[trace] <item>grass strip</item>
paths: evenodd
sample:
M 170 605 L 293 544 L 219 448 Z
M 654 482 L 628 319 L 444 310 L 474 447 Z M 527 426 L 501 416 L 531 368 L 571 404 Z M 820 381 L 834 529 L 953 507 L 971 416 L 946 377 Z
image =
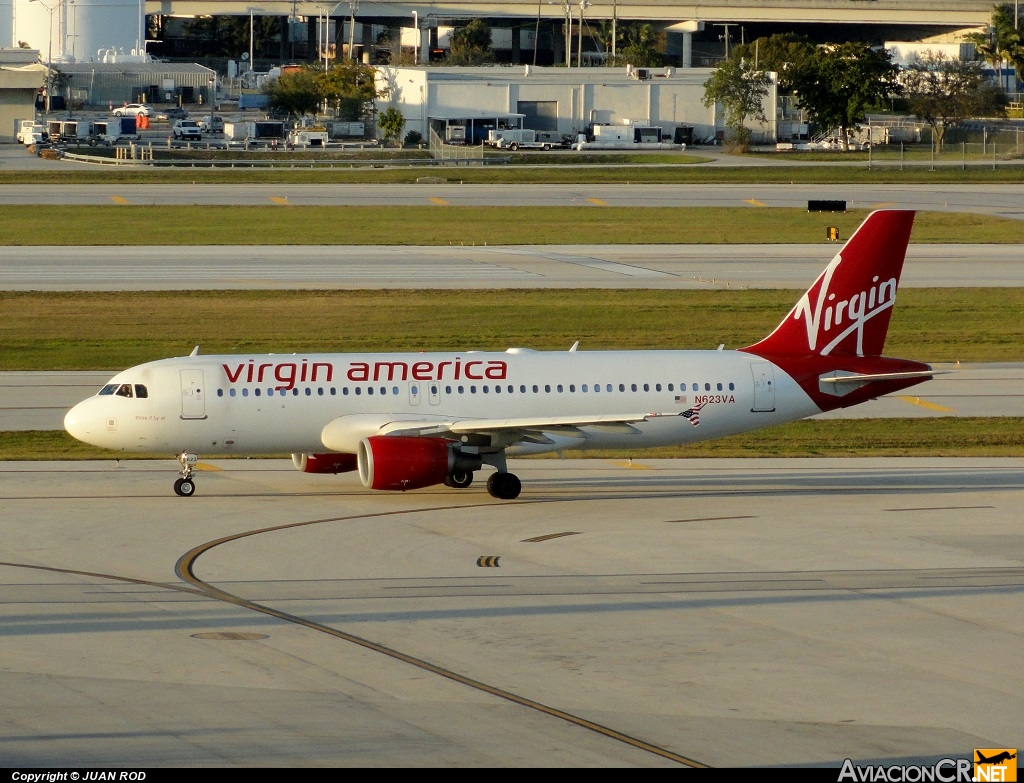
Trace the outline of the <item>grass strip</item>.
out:
M 4 244 L 11 246 L 54 245 L 62 246 L 231 245 L 451 245 L 824 243 L 828 226 L 838 226 L 841 237 L 848 237 L 870 212 L 863 208 L 842 213 L 808 213 L 805 209 L 746 206 L 711 208 L 603 207 L 586 204 L 562 207 L 368 206 L 286 206 L 269 204 L 273 191 L 267 192 L 268 206 L 206 205 L 170 206 L 119 205 L 87 206 L 0 206 L 0 225 L 4 225 Z M 970 213 L 920 212 L 915 221 L 913 243 L 1024 243 L 1024 221 Z M 426 202 L 432 192 L 426 185 L 422 195 Z
M 120 369 L 154 359 L 186 355 L 198 344 L 202 354 L 451 350 L 504 350 L 510 347 L 565 351 L 578 339 L 582 350 L 691 349 L 736 348 L 759 340 L 777 325 L 797 300 L 792 290 L 676 290 L 538 289 L 534 290 L 430 290 L 131 292 L 0 292 L 0 370 L 75 370 Z M 892 319 L 885 353 L 930 362 L 1024 361 L 1024 288 L 902 289 Z
M 764 430 L 691 445 L 636 450 L 566 451 L 563 456 L 619 459 L 780 457 L 1024 457 L 1024 418 L 998 417 L 930 418 L 824 420 L 804 420 Z M 139 457 L 94 447 L 75 440 L 64 431 L 0 431 L 0 461 L 135 459 Z M 170 459 L 173 455 L 160 454 L 150 458 Z M 202 458 L 215 458 L 216 454 L 202 454 Z M 263 455 L 269 457 L 282 457 L 286 455 Z
M 444 166 L 358 161 L 353 167 L 316 168 L 296 157 L 275 168 L 176 168 L 100 166 L 87 170 L 61 168 L 62 163 L 54 162 L 52 169 L 10 170 L 0 171 L 0 184 L 119 184 L 300 183 L 317 184 L 372 183 L 383 184 L 414 183 L 422 176 L 442 177 L 451 182 L 502 184 L 532 183 L 537 184 L 739 183 L 762 184 L 911 184 L 1024 183 L 1024 164 L 1003 163 L 962 166 L 959 156 L 940 157 L 933 168 L 930 161 L 902 166 L 897 162 L 868 164 L 866 157 L 850 166 L 851 157 L 843 164 L 765 165 L 755 157 L 748 165 L 680 165 L 641 155 L 610 155 L 583 157 L 569 153 L 521 156 L 522 165 Z

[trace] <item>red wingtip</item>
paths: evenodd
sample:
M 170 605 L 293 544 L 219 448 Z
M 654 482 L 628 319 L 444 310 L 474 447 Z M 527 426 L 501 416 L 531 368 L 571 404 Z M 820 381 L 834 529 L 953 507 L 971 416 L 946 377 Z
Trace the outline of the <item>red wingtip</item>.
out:
M 763 356 L 776 355 L 807 355 L 881 356 L 913 223 L 915 212 L 903 210 L 879 210 L 870 214 L 786 317 L 769 336 L 744 350 Z

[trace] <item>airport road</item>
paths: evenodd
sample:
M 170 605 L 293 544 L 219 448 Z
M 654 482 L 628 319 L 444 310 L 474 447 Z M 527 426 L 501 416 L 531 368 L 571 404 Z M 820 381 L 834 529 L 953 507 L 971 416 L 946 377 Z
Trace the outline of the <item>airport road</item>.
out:
M 904 394 L 886 396 L 854 407 L 821 414 L 820 418 L 929 418 L 943 416 L 1003 416 L 1024 417 L 1024 363 L 993 363 L 985 364 L 935 365 L 935 369 L 944 373 Z M 98 391 L 117 370 L 81 372 L 0 372 L 0 431 L 63 430 L 63 417 L 70 407 Z
M 285 205 L 300 206 L 351 205 L 488 206 L 673 207 L 790 207 L 806 209 L 809 199 L 845 200 L 849 209 L 897 208 L 985 214 L 1024 220 L 1024 184 L 898 184 L 641 184 L 461 184 L 457 182 L 410 184 L 176 184 L 128 184 L 113 182 L 100 185 L 7 184 L 0 191 L 0 204 L 95 205 Z M 443 172 L 439 174 L 457 179 L 457 174 Z
M 575 288 L 715 289 L 782 288 L 805 290 L 839 249 L 838 244 L 824 243 L 813 245 L 590 245 L 439 247 L 380 246 L 294 246 L 0 247 L 0 290 L 356 289 L 377 288 L 432 289 Z M 1024 243 L 1017 245 L 911 245 L 901 282 L 904 287 L 1021 286 Z
M 492 501 L 480 487 L 372 494 L 352 476 L 301 475 L 283 461 L 231 461 L 205 466 L 192 499 L 172 495 L 173 462 L 0 463 L 0 632 L 4 766 L 200 766 L 521 767 L 841 765 L 844 758 L 889 765 L 969 756 L 975 747 L 1017 747 L 1024 718 L 1024 669 L 1018 665 L 1024 638 L 1024 543 L 1018 513 L 1024 501 L 1024 463 L 1019 459 L 564 461 L 518 461 L 524 494 L 512 504 Z M 498 557 L 496 568 L 477 565 L 480 557 Z

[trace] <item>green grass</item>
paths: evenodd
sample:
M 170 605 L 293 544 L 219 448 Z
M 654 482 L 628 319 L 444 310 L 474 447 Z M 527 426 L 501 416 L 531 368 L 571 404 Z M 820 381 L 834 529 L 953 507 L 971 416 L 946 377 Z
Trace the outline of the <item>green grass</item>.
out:
M 804 420 L 761 431 L 697 444 L 636 451 L 565 451 L 565 457 L 596 457 L 620 459 L 766 457 L 991 457 L 1024 456 L 1024 419 L 999 417 L 975 418 L 943 417 L 924 419 Z M 81 443 L 62 431 L 29 431 L 25 432 L 0 432 L 0 460 L 78 460 L 127 458 L 122 454 Z M 214 454 L 203 454 L 203 458 L 214 458 Z M 167 459 L 171 455 L 155 455 Z
M 320 245 L 502 245 L 509 244 L 822 243 L 828 226 L 838 226 L 841 237 L 848 237 L 869 212 L 865 208 L 842 213 L 812 213 L 796 208 L 769 208 L 746 205 L 710 208 L 645 208 L 593 206 L 580 196 L 580 206 L 550 207 L 374 206 L 156 206 L 134 205 L 70 206 L 0 206 L 0 225 L 4 225 L 3 240 L 6 245 L 208 245 L 229 244 Z M 967 213 L 920 212 L 915 220 L 914 243 L 1024 243 L 1024 221 Z M 424 185 L 424 202 L 435 193 Z M 110 196 L 118 196 L 117 188 L 112 186 Z M 268 188 L 268 201 L 275 193 Z
M 301 159 L 290 161 L 296 168 L 172 168 L 98 166 L 91 170 L 68 170 L 55 161 L 52 170 L 0 170 L 0 184 L 18 184 L 269 183 L 413 183 L 422 176 L 441 176 L 452 182 L 504 184 L 531 183 L 573 183 L 584 184 L 645 183 L 856 184 L 911 184 L 1024 183 L 1024 165 L 970 166 L 962 172 L 959 160 L 949 159 L 930 170 L 930 164 L 906 166 L 902 172 L 897 164 L 867 166 L 867 160 L 853 165 L 717 166 L 637 162 L 628 156 L 601 156 L 600 163 L 588 163 L 583 159 L 573 159 L 563 164 L 539 161 L 524 165 L 448 166 L 366 164 L 330 169 L 303 167 Z
M 798 293 L 791 290 L 541 290 L 494 291 L 408 290 L 166 292 L 0 292 L 0 370 L 55 370 L 120 369 L 153 359 L 187 354 L 197 344 L 203 353 L 326 351 L 342 352 L 439 349 L 503 349 L 513 346 L 563 350 L 579 339 L 583 350 L 654 348 L 715 348 L 720 342 L 731 348 L 750 344 L 771 331 L 794 304 Z M 903 289 L 893 317 L 886 348 L 887 354 L 933 362 L 1024 361 L 1024 289 L 958 289 Z

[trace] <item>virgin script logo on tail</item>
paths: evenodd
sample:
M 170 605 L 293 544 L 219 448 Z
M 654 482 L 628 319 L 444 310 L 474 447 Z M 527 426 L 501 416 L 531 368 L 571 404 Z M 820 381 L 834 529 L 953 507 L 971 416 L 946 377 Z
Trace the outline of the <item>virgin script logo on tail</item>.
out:
M 818 353 L 827 355 L 848 336 L 856 332 L 857 338 L 856 355 L 863 356 L 863 338 L 865 326 L 871 319 L 893 307 L 897 288 L 897 279 L 893 277 L 879 284 L 879 276 L 872 276 L 870 288 L 855 293 L 844 299 L 837 299 L 837 294 L 830 289 L 833 276 L 842 261 L 842 255 L 838 254 L 819 278 L 818 284 L 807 291 L 798 302 L 791 313 L 794 320 L 805 319 L 809 351 L 816 351 L 819 342 L 832 338 Z M 810 298 L 813 294 L 817 299 L 812 303 Z

